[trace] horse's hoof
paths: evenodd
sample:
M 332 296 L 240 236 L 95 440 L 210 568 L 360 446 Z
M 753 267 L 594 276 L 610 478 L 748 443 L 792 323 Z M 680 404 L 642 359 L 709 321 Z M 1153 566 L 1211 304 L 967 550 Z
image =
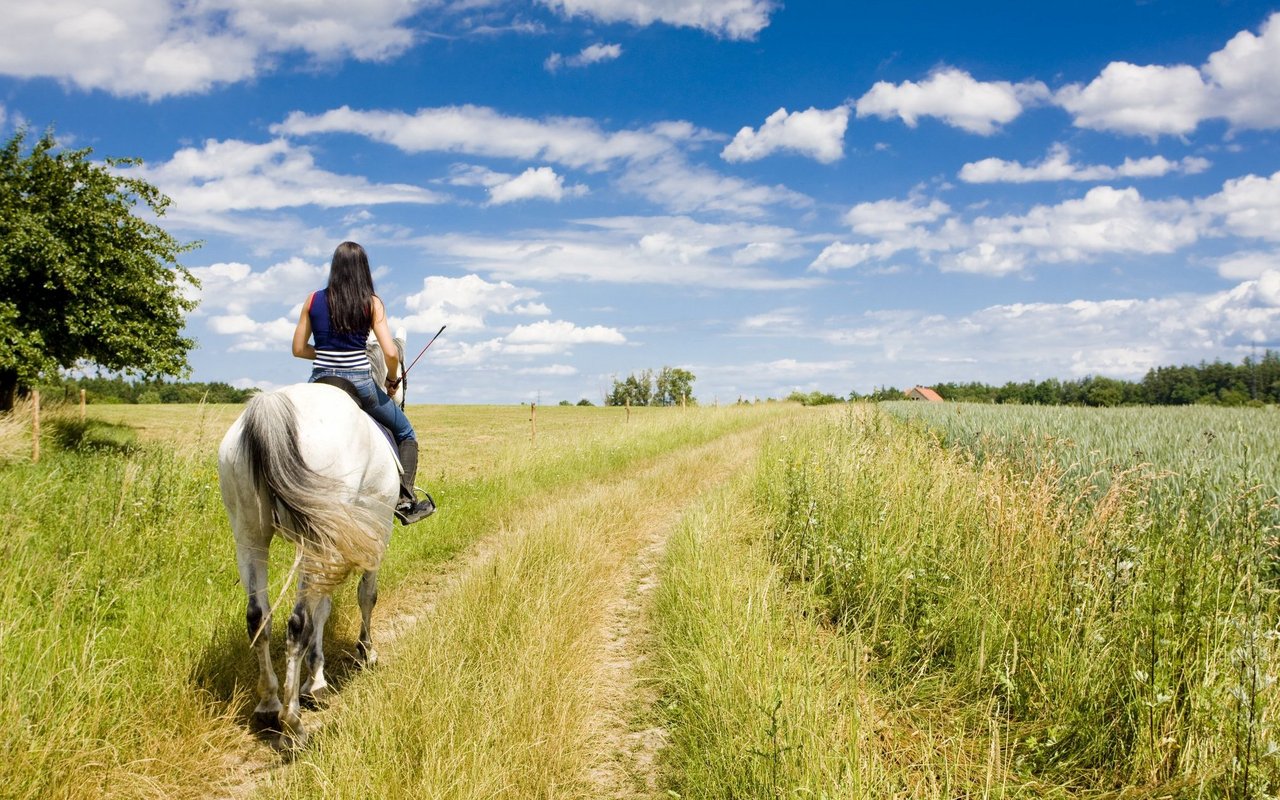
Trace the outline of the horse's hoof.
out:
M 365 653 L 361 663 L 363 667 L 367 668 L 375 666 L 378 660 L 378 655 L 376 650 L 369 648 Z
M 305 747 L 309 738 L 309 734 L 301 728 L 294 732 L 284 732 L 278 733 L 271 738 L 270 743 L 273 749 L 288 759 Z
M 280 728 L 278 711 L 255 711 L 251 714 L 250 721 L 250 730 L 256 733 L 269 732 L 277 732 Z
M 327 684 L 317 686 L 313 686 L 306 692 L 301 695 L 301 700 L 304 706 L 314 708 L 318 708 L 326 702 L 332 697 L 333 691 Z

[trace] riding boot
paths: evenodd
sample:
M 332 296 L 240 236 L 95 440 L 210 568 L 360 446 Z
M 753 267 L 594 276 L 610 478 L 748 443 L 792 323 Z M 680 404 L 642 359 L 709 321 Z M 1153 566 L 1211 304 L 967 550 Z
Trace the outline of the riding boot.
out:
M 417 496 L 415 489 L 418 455 L 418 443 L 416 439 L 411 438 L 401 441 L 398 445 L 398 451 L 403 470 L 400 499 L 395 510 L 395 515 L 404 526 L 430 516 L 436 509 L 434 502 L 430 495 L 424 492 L 425 497 L 420 500 Z

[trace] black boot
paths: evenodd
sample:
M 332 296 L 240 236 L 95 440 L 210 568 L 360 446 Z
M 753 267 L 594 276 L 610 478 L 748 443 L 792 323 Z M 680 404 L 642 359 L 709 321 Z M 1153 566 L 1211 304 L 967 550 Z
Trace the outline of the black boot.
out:
M 415 489 L 418 455 L 418 442 L 414 439 L 406 439 L 397 444 L 403 472 L 399 501 L 395 510 L 395 516 L 404 526 L 421 520 L 431 515 L 437 509 L 430 495 L 423 492 L 424 499 L 418 499 Z

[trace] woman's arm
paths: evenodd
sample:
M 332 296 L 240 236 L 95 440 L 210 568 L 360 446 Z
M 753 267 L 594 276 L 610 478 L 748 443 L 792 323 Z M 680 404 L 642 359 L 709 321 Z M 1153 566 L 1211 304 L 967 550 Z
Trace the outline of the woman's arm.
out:
M 312 296 L 308 295 L 307 301 L 303 305 L 298 323 L 294 333 L 292 345 L 292 354 L 296 357 L 314 361 L 316 355 L 314 346 L 308 342 L 312 334 L 309 316 L 309 308 Z
M 381 349 L 387 369 L 387 378 L 389 383 L 395 381 L 398 377 L 399 360 L 397 347 L 389 329 L 385 309 L 380 299 L 375 295 L 372 299 L 372 328 Z

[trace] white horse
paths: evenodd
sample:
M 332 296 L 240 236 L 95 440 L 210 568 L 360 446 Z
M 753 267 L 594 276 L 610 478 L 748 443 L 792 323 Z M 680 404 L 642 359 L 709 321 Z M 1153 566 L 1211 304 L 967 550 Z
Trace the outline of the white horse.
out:
M 329 691 L 324 675 L 323 632 L 332 607 L 331 593 L 353 570 L 362 572 L 357 592 L 362 621 L 356 647 L 361 661 L 368 666 L 377 661 L 369 630 L 377 592 L 377 571 L 391 535 L 402 470 L 393 446 L 375 423 L 342 389 L 319 383 L 301 383 L 254 397 L 226 434 L 219 449 L 219 483 L 235 539 L 239 575 L 248 600 L 246 617 L 249 640 L 259 662 L 258 702 L 253 715 L 260 726 L 281 731 L 286 746 L 299 746 L 307 739 L 300 717 L 300 696 L 322 699 Z M 295 545 L 299 592 L 287 625 L 283 704 L 270 654 L 272 608 L 266 587 L 270 541 L 277 532 Z M 386 369 L 375 341 L 368 350 L 379 386 Z M 397 344 L 403 360 L 403 332 L 397 331 Z

